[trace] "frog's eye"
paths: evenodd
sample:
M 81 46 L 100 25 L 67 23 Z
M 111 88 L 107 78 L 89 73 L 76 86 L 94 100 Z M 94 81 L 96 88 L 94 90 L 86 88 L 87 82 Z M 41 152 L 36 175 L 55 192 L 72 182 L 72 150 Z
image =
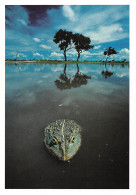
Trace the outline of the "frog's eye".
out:
M 54 137 L 53 140 L 54 145 L 57 144 L 58 144 L 58 139 Z
M 75 139 L 73 135 L 70 139 L 70 143 L 74 143 L 74 139 Z
M 51 147 L 58 144 L 59 141 L 57 141 L 59 140 L 54 137 L 51 141 L 49 145 Z

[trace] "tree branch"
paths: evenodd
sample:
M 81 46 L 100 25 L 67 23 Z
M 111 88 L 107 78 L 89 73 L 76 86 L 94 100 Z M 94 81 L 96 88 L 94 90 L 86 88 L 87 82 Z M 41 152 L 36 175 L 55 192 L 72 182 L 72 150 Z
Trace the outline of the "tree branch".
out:
M 71 49 L 76 47 L 71 47 L 66 50 L 67 52 L 70 48 Z
M 83 50 L 79 53 L 82 53 L 86 51 L 87 50 L 83 51 Z

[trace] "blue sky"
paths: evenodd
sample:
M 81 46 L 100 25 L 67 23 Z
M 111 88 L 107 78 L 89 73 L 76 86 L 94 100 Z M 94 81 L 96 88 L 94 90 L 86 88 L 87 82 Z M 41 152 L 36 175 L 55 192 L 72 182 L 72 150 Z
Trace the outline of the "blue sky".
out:
M 53 38 L 56 32 L 60 29 L 65 29 L 74 33 L 80 33 L 90 38 L 94 48 L 87 51 L 82 54 L 79 60 L 103 60 L 106 58 L 103 54 L 104 49 L 110 46 L 115 48 L 119 53 L 110 57 L 109 60 L 120 60 L 125 59 L 129 60 L 129 6 L 125 5 L 86 5 L 79 5 L 49 6 L 31 6 L 11 5 L 6 7 L 6 18 L 5 16 L 6 29 L 5 33 L 6 37 L 6 50 L 5 54 L 7 59 L 14 59 L 18 50 L 19 54 L 18 59 L 64 59 L 63 52 L 59 49 L 58 45 L 53 42 Z M 77 53 L 75 49 L 72 49 L 67 52 L 67 59 L 77 60 Z

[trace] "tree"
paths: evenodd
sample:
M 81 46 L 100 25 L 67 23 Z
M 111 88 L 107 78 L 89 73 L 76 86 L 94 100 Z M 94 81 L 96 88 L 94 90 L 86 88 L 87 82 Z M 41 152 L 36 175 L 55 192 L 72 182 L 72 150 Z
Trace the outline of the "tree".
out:
M 105 64 L 105 71 L 103 71 L 101 72 L 102 76 L 106 78 L 107 80 L 107 78 L 112 76 L 113 74 L 113 72 L 108 71 L 106 67 L 106 62 Z
M 119 53 L 120 52 L 115 51 L 115 49 L 111 47 L 107 48 L 104 52 L 104 55 L 106 55 L 106 63 L 108 58 L 110 55 L 111 55 Z
M 122 62 L 126 62 L 126 59 L 123 59 Z
M 15 57 L 14 61 L 17 61 L 17 58 L 19 54 L 18 50 L 16 53 L 16 59 Z
M 67 60 L 66 53 L 70 48 L 71 50 L 72 38 L 72 32 L 70 32 L 65 30 L 59 29 L 61 30 L 57 31 L 54 37 L 54 40 L 53 40 L 56 44 L 60 43 L 59 46 L 60 50 L 63 50 L 64 52 L 64 57 L 66 62 Z
M 86 37 L 81 34 L 77 33 L 75 33 L 74 35 L 73 33 L 73 38 L 72 39 L 75 46 L 75 48 L 78 54 L 77 61 L 79 60 L 80 56 L 80 54 L 84 52 L 85 51 L 90 50 L 88 49 L 93 49 L 94 46 L 89 44 L 92 42 L 91 41 L 90 38 Z

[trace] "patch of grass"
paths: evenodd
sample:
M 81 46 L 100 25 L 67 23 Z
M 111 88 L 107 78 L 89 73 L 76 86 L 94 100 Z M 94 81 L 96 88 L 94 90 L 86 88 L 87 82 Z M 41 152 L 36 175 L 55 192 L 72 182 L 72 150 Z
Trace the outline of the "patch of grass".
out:
M 70 61 L 55 60 L 16 60 L 18 61 L 10 60 L 6 60 L 5 63 L 8 64 L 16 64 L 14 63 L 19 64 L 27 64 L 25 63 L 29 64 L 28 63 L 32 64 L 30 63 L 39 64 L 105 64 L 105 62 L 103 61 L 77 61 L 79 62 L 75 61 L 72 61 L 68 60 Z M 124 64 L 129 64 L 129 62 L 113 61 L 107 61 L 107 64 L 122 64 L 126 65 Z

